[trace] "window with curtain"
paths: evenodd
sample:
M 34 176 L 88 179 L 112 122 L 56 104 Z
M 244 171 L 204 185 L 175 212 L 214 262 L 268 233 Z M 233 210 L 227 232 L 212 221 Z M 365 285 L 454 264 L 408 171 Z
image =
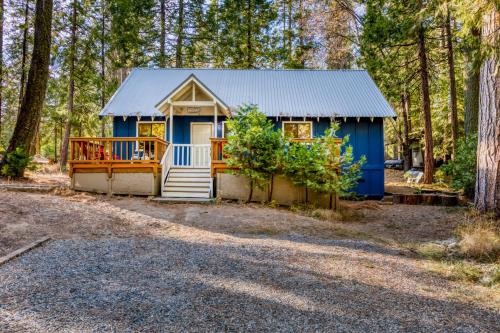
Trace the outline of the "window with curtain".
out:
M 301 122 L 297 121 L 293 122 L 289 121 L 291 122 L 284 122 L 283 125 L 283 130 L 285 137 L 287 137 L 297 139 L 301 139 L 312 138 L 312 123 L 310 122 Z

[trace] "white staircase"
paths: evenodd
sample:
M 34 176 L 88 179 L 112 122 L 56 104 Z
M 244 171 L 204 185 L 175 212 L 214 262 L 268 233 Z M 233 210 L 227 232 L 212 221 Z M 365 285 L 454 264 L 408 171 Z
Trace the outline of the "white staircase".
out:
M 209 168 L 178 168 L 172 167 L 165 182 L 163 189 L 162 197 L 176 199 L 191 199 L 195 198 L 204 199 L 209 199 L 211 195 L 211 177 Z

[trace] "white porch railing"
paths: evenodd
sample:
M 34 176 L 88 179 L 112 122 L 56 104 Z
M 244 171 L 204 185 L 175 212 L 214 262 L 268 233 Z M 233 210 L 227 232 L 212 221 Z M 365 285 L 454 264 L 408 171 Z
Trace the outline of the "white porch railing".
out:
M 161 162 L 162 168 L 161 188 L 161 192 L 163 195 L 166 180 L 170 171 L 172 164 L 173 159 L 172 158 L 172 153 L 173 149 L 171 144 L 169 144 L 162 158 Z
M 210 144 L 172 144 L 172 167 L 191 168 L 210 168 L 211 157 L 210 152 Z

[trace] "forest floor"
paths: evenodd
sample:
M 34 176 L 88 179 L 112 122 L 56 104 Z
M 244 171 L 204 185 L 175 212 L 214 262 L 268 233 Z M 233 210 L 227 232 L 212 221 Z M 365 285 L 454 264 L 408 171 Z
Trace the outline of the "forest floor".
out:
M 497 269 L 499 265 L 435 260 L 429 250 L 453 238 L 455 227 L 465 219 L 466 208 L 390 205 L 370 201 L 346 203 L 346 210 L 353 212 L 345 221 L 336 215 L 325 217 L 325 211 L 293 211 L 288 208 L 272 208 L 257 204 L 246 205 L 228 202 L 216 204 L 163 204 L 136 197 L 106 196 L 60 190 L 50 193 L 31 193 L 0 190 L 0 256 L 45 236 L 50 236 L 52 241 L 0 267 L 0 331 L 76 331 L 143 330 L 158 331 L 167 326 L 173 331 L 194 330 L 220 330 L 308 331 L 312 330 L 367 331 L 495 331 L 500 320 L 500 290 L 498 286 L 481 282 L 481 273 Z M 65 185 L 64 177 L 46 175 L 36 181 Z

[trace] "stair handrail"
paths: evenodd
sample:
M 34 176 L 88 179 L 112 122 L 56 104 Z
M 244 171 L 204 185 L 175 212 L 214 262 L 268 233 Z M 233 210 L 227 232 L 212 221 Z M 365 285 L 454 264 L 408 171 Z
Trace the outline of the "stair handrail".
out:
M 163 195 L 165 184 L 171 168 L 173 159 L 172 156 L 172 144 L 168 144 L 167 148 L 163 156 L 160 164 L 162 165 L 162 169 L 161 188 L 161 195 Z

